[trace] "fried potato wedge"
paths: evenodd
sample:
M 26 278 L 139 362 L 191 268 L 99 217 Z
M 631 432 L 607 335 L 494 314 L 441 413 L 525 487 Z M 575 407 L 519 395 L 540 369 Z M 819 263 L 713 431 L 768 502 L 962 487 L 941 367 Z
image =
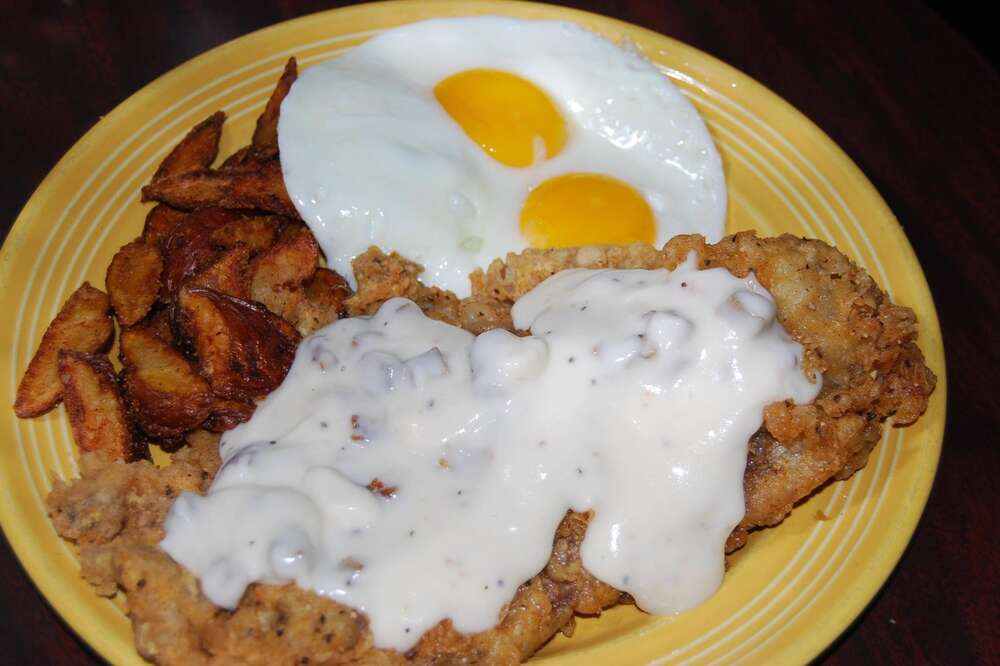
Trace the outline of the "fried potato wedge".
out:
M 136 437 L 132 430 L 126 405 L 121 394 L 114 369 L 106 356 L 69 351 L 61 351 L 58 356 L 58 370 L 63 392 L 63 398 L 74 437 L 80 452 L 105 451 L 114 459 L 128 462 L 149 457 L 148 445 Z
M 249 167 L 252 168 L 259 166 L 259 162 L 255 159 L 255 153 L 253 145 L 246 145 L 236 151 L 226 158 L 219 166 L 219 171 L 238 171 Z
M 180 325 L 186 336 L 192 340 L 199 360 L 199 369 L 217 396 L 225 399 L 246 402 L 261 398 L 278 386 L 285 376 L 294 358 L 299 335 L 289 323 L 267 310 L 263 305 L 235 298 L 205 288 L 182 288 L 178 298 Z
M 256 254 L 270 247 L 277 241 L 280 232 L 286 221 L 285 217 L 273 216 L 248 216 L 233 221 L 214 231 L 211 236 L 212 242 L 221 247 L 230 248 L 239 243 L 246 245 L 250 250 L 252 254 Z
M 207 208 L 193 212 L 185 218 L 163 242 L 162 247 L 164 266 L 160 296 L 165 301 L 171 301 L 185 281 L 205 269 L 217 260 L 222 251 L 212 242 L 212 234 L 227 224 L 244 217 L 243 212 L 220 208 Z
M 169 236 L 177 226 L 189 213 L 163 204 L 159 204 L 150 210 L 146 217 L 143 229 L 142 236 L 148 243 L 158 245 Z
M 241 243 L 239 243 L 218 257 L 213 263 L 190 279 L 187 284 L 193 287 L 201 287 L 206 288 L 241 299 L 249 298 L 248 278 L 247 273 L 251 252 L 250 248 Z
M 172 310 L 166 306 L 158 309 L 149 316 L 147 322 L 144 327 L 166 343 L 173 346 L 175 342 L 171 321 Z
M 318 268 L 312 278 L 303 288 L 303 301 L 298 303 L 289 321 L 291 321 L 301 335 L 306 336 L 335 321 L 345 314 L 346 308 L 346 301 L 351 295 L 351 290 L 346 280 L 336 272 L 325 268 Z
M 250 264 L 250 294 L 252 299 L 263 304 L 272 312 L 287 319 L 291 318 L 297 307 L 304 299 L 303 286 L 312 278 L 318 267 L 319 249 L 315 239 L 304 225 L 296 223 L 282 232 L 282 237 L 277 244 L 257 256 Z
M 114 312 L 121 326 L 132 326 L 144 318 L 157 298 L 160 286 L 159 282 L 163 267 L 163 260 L 158 245 L 148 243 L 141 237 L 120 248 L 109 265 L 106 275 L 106 286 Z
M 218 111 L 194 127 L 168 155 L 162 162 L 153 176 L 152 182 L 168 177 L 208 168 L 216 159 L 222 132 L 223 125 L 226 119 L 225 112 Z
M 215 399 L 208 384 L 198 373 L 196 369 L 184 356 L 162 340 L 153 331 L 143 328 L 124 329 L 120 338 L 120 357 L 124 367 L 124 383 L 130 408 L 140 428 L 152 438 L 176 439 L 187 431 L 197 427 L 208 417 Z
M 212 406 L 212 411 L 210 415 L 203 423 L 201 427 L 212 432 L 224 432 L 250 419 L 256 407 L 255 403 L 220 399 L 216 399 Z
M 57 404 L 62 394 L 62 385 L 59 378 L 58 357 L 60 351 L 73 351 L 87 353 L 106 351 L 110 346 L 114 332 L 114 325 L 110 312 L 111 306 L 109 296 L 85 282 L 71 295 L 44 333 L 39 347 L 29 364 L 17 389 L 14 411 L 19 418 L 28 418 L 43 414 Z
M 252 139 L 252 146 L 257 155 L 268 158 L 278 155 L 278 140 L 277 127 L 281 104 L 297 77 L 297 60 L 292 56 L 287 62 L 282 74 L 261 115 L 257 120 L 256 126 Z
M 158 201 L 186 211 L 216 206 L 226 208 L 259 209 L 298 218 L 298 214 L 286 191 L 280 167 L 277 160 L 264 163 L 256 170 L 202 170 L 164 178 L 153 182 L 142 189 L 142 201 Z

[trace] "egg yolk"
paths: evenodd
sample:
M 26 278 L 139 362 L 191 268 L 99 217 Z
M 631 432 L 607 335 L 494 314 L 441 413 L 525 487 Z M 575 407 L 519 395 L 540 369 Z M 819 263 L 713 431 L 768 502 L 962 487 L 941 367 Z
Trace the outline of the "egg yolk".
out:
M 653 243 L 656 235 L 655 217 L 648 204 L 639 192 L 625 183 L 604 175 L 583 173 L 571 173 L 545 181 L 530 193 L 521 211 L 520 226 L 522 232 L 532 247 L 541 248 L 572 247 L 591 244 L 612 244 L 621 245 L 637 242 Z
M 560 112 L 545 93 L 527 80 L 504 71 L 488 69 L 475 69 L 461 72 L 441 81 L 434 89 L 435 97 L 441 105 L 462 128 L 467 136 L 498 162 L 513 167 L 528 167 L 541 157 L 550 158 L 559 153 L 566 141 L 566 127 Z

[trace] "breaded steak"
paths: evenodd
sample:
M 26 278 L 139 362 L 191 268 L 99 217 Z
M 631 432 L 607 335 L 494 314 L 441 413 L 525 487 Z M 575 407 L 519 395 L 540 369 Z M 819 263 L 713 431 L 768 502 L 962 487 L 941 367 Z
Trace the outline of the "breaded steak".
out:
M 918 328 L 912 310 L 892 304 L 867 273 L 826 243 L 786 236 L 767 240 L 742 232 L 709 246 L 700 236 L 678 236 L 660 250 L 644 245 L 523 251 L 473 274 L 473 296 L 461 301 L 448 292 L 423 286 L 417 279 L 421 267 L 401 257 L 372 249 L 354 261 L 359 292 L 346 302 L 351 314 L 368 314 L 394 295 L 411 298 L 433 317 L 479 332 L 498 327 L 510 328 L 510 308 L 515 300 L 554 273 L 567 268 L 674 268 L 694 252 L 701 268 L 724 267 L 740 278 L 752 270 L 775 299 L 780 323 L 805 349 L 805 372 L 822 372 L 823 390 L 811 404 L 775 403 L 765 409 L 763 426 L 750 440 L 744 481 L 746 516 L 728 539 L 727 552 L 743 546 L 751 529 L 779 523 L 797 502 L 831 479 L 844 479 L 864 465 L 889 416 L 899 425 L 913 422 L 925 409 L 936 380 L 915 343 Z M 588 515 L 569 512 L 556 532 L 551 558 L 543 571 L 520 587 L 492 630 L 463 636 L 446 620 L 431 630 L 406 654 L 374 648 L 364 615 L 295 586 L 252 585 L 233 613 L 214 606 L 199 593 L 197 580 L 158 548 L 163 521 L 175 497 L 184 490 L 204 492 L 218 468 L 217 436 L 196 432 L 165 469 L 146 462 L 112 463 L 97 453 L 82 456 L 82 480 L 57 482 L 47 502 L 58 533 L 80 546 L 83 576 L 104 596 L 124 590 L 139 654 L 159 664 L 511 664 L 526 660 L 558 631 L 572 631 L 575 614 L 593 614 L 629 598 L 591 576 L 580 563 L 579 548 L 587 527 Z

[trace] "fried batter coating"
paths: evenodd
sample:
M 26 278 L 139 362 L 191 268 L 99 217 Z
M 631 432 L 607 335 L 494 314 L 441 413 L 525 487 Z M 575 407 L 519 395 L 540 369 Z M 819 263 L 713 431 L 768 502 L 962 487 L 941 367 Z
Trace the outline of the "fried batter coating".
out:
M 473 296 L 463 300 L 418 282 L 419 264 L 372 249 L 354 262 L 359 291 L 345 303 L 351 314 L 369 313 L 389 297 L 401 295 L 415 300 L 430 316 L 478 331 L 511 326 L 509 309 L 515 300 L 555 272 L 571 267 L 674 268 L 693 252 L 701 268 L 723 267 L 740 277 L 752 271 L 775 298 L 779 321 L 805 349 L 805 372 L 822 372 L 823 386 L 817 400 L 807 405 L 776 403 L 766 408 L 763 426 L 750 440 L 745 477 L 746 515 L 727 542 L 727 552 L 744 545 L 750 530 L 780 522 L 798 501 L 829 480 L 845 478 L 864 465 L 890 415 L 899 425 L 911 422 L 923 412 L 936 381 L 916 345 L 916 320 L 910 309 L 893 305 L 865 271 L 823 242 L 784 236 L 768 240 L 743 232 L 710 246 L 699 236 L 676 237 L 661 250 L 643 245 L 524 251 L 473 274 Z M 140 654 L 159 664 L 298 663 L 321 664 L 471 663 L 514 664 L 528 658 L 558 631 L 571 632 L 575 613 L 594 614 L 625 599 L 618 591 L 587 574 L 578 556 L 589 515 L 569 512 L 555 534 L 552 556 L 544 570 L 520 587 L 492 630 L 463 636 L 447 620 L 432 628 L 407 655 L 374 648 L 363 615 L 294 586 L 252 585 L 234 612 L 218 609 L 200 595 L 196 580 L 155 546 L 162 537 L 162 520 L 178 490 L 205 490 L 219 462 L 211 441 L 205 436 L 177 454 L 172 465 L 160 471 L 145 463 L 111 465 L 89 454 L 83 458 L 83 480 L 57 484 L 48 501 L 59 534 L 80 544 L 84 576 L 103 594 L 125 589 Z

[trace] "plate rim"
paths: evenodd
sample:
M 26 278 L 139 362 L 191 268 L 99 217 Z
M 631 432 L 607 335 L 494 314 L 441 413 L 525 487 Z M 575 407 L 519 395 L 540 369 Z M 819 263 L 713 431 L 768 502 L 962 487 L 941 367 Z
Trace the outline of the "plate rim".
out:
M 880 216 L 898 232 L 904 264 L 917 267 L 915 288 L 928 304 L 920 323 L 920 346 L 939 378 L 925 416 L 940 409 L 940 418 L 931 419 L 925 436 L 930 445 L 923 453 L 925 464 L 911 489 L 910 508 L 892 531 L 881 536 L 885 543 L 869 561 L 874 571 L 863 573 L 864 585 L 855 586 L 815 630 L 797 641 L 805 661 L 814 658 L 854 626 L 878 595 L 908 549 L 932 491 L 941 456 L 947 413 L 947 371 L 938 311 L 925 274 L 905 230 L 875 186 L 842 147 L 800 110 L 762 83 L 733 66 L 700 49 L 675 38 L 623 20 L 580 9 L 542 3 L 511 0 L 383 0 L 318 11 L 264 26 L 201 52 L 151 80 L 100 117 L 53 165 L 21 208 L 0 249 L 0 289 L 8 286 L 13 268 L 7 258 L 29 237 L 31 224 L 37 224 L 34 213 L 49 190 L 56 188 L 78 159 L 90 151 L 102 132 L 173 80 L 240 45 L 301 22 L 308 23 L 332 14 L 342 18 L 401 7 L 421 7 L 431 16 L 482 14 L 485 7 L 497 14 L 521 15 L 525 8 L 558 13 L 560 20 L 578 21 L 585 18 L 657 41 L 667 41 L 674 49 L 694 56 L 728 79 L 735 79 L 755 88 L 766 97 L 768 109 L 773 105 L 794 117 L 827 144 L 850 179 L 879 210 Z M 87 608 L 71 604 L 63 597 L 57 584 L 47 579 L 44 563 L 34 556 L 38 549 L 26 531 L 8 529 L 16 520 L 17 508 L 8 485 L 3 483 L 0 524 L 14 554 L 44 600 L 80 640 L 105 659 L 115 662 L 135 656 L 134 642 L 123 645 L 100 632 L 80 630 L 90 618 Z M 0 478 L 9 474 L 7 455 L 0 455 Z M 95 602 L 112 603 L 95 595 Z

